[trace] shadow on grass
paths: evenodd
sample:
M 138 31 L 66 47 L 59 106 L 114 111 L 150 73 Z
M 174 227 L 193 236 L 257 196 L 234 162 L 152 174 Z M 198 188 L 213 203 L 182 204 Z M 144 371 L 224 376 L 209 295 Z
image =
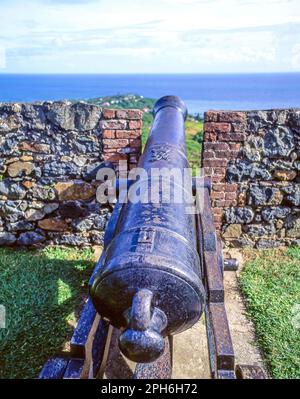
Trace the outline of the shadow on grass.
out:
M 0 330 L 0 378 L 36 378 L 47 359 L 55 354 L 62 351 L 66 342 L 71 338 L 75 323 L 75 315 L 82 302 L 84 297 L 88 294 L 87 281 L 93 270 L 92 251 L 71 249 L 49 248 L 40 252 L 0 249 L 0 303 L 6 307 L 6 328 Z

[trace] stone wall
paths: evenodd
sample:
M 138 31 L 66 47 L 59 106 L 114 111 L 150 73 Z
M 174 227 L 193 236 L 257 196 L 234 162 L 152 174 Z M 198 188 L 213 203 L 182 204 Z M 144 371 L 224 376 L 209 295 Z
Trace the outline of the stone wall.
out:
M 105 160 L 117 165 L 119 160 L 127 161 L 129 168 L 136 165 L 141 149 L 142 112 L 138 110 L 119 110 L 103 109 L 86 103 L 46 102 L 37 104 L 0 104 L 0 246 L 13 245 L 26 246 L 50 244 L 84 246 L 102 243 L 105 227 L 111 211 L 109 207 L 100 206 L 95 199 L 97 184 L 95 180 L 98 171 Z
M 216 226 L 226 242 L 232 246 L 243 247 L 270 248 L 290 244 L 300 245 L 300 110 L 282 110 L 239 112 L 210 111 L 205 114 L 203 165 L 206 174 L 212 176 L 213 183 L 212 196 L 212 202 Z

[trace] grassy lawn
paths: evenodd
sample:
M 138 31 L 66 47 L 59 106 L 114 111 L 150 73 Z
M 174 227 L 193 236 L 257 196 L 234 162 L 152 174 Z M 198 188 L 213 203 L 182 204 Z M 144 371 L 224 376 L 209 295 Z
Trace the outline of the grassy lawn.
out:
M 71 338 L 76 318 L 75 314 L 80 306 L 87 291 L 87 282 L 92 272 L 94 264 L 92 250 L 49 248 L 42 251 L 34 252 L 6 249 L 0 249 L 0 303 L 6 307 L 6 329 L 0 329 L 0 378 L 36 378 L 46 360 L 53 355 L 63 349 L 65 342 Z
M 188 118 L 185 125 L 186 129 L 186 141 L 188 158 L 190 163 L 191 168 L 195 171 L 196 168 L 200 168 L 201 164 L 201 158 L 202 144 L 201 144 L 203 136 L 203 121 L 199 121 Z M 143 146 L 145 146 L 149 133 L 149 132 L 153 119 L 152 115 L 149 113 L 144 113 L 143 117 L 143 121 L 142 140 Z
M 240 285 L 246 300 L 249 313 L 255 324 L 259 344 L 262 349 L 271 374 L 275 378 L 300 378 L 300 248 L 290 248 L 286 250 L 246 251 L 247 262 L 240 279 Z

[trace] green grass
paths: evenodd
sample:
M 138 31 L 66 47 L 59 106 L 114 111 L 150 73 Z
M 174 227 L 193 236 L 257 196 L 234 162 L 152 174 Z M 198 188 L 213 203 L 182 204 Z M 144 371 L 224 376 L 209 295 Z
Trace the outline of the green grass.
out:
M 153 117 L 151 113 L 145 113 L 143 114 L 143 118 L 142 137 L 142 144 L 143 148 L 145 147 L 149 134 L 153 120 Z
M 248 260 L 240 278 L 240 286 L 245 297 L 250 316 L 255 324 L 258 339 L 258 343 L 264 354 L 268 368 L 273 378 L 300 378 L 300 248 L 290 248 L 284 251 L 272 250 L 255 252 L 247 251 Z
M 36 378 L 46 360 L 63 349 L 64 343 L 71 338 L 75 321 L 75 314 L 80 306 L 87 291 L 87 282 L 92 272 L 93 266 L 93 254 L 91 250 L 64 249 L 52 247 L 39 252 L 27 251 L 19 251 L 8 249 L 0 249 L 0 303 L 6 307 L 6 329 L 0 330 L 0 378 Z
M 202 150 L 203 130 L 203 121 L 191 120 L 187 120 L 185 125 L 186 129 L 186 138 L 187 152 L 189 163 L 195 174 L 196 169 L 201 167 L 201 154 Z

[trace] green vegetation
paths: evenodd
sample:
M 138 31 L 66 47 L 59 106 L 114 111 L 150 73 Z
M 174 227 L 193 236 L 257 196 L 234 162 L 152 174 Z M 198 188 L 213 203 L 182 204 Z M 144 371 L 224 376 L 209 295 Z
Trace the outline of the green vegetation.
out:
M 195 173 L 196 169 L 201 167 L 202 139 L 203 141 L 203 122 L 201 119 L 200 121 L 193 118 L 189 117 L 186 122 L 186 140 L 188 159 L 191 167 Z
M 300 343 L 299 339 L 300 331 L 300 248 L 290 248 L 283 251 L 278 250 L 256 251 L 246 251 L 247 263 L 241 275 L 240 282 L 241 289 L 245 297 L 249 313 L 255 324 L 259 344 L 262 349 L 271 374 L 275 378 L 300 378 Z
M 142 137 L 142 141 L 143 149 L 147 141 L 151 127 L 151 126 L 153 122 L 153 118 L 152 113 L 148 112 L 143 114 L 143 122 Z
M 0 329 L 0 378 L 36 378 L 46 360 L 59 351 L 63 349 L 65 342 L 71 338 L 78 311 L 87 292 L 87 282 L 94 266 L 92 250 L 65 249 L 52 247 L 39 252 L 19 251 L 4 248 L 0 250 L 1 261 L 0 266 L 0 303 L 6 307 L 6 329 Z

